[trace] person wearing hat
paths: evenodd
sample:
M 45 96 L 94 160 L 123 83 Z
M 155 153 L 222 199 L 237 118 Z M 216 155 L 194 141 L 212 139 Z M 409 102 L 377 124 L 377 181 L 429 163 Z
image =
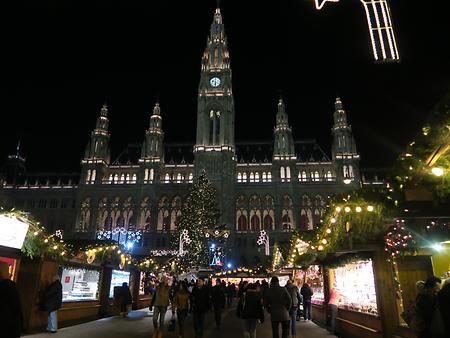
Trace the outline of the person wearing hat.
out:
M 214 313 L 216 325 L 216 328 L 220 330 L 222 313 L 225 306 L 225 293 L 223 287 L 219 278 L 218 279 L 217 277 L 215 286 L 212 288 L 212 292 L 211 296 L 212 302 L 214 309 Z
M 196 338 L 202 338 L 204 330 L 204 322 L 206 313 L 210 310 L 211 306 L 210 293 L 208 288 L 205 284 L 205 279 L 201 277 L 197 279 L 197 283 L 192 292 L 193 319 L 194 329 Z
M 286 288 L 280 286 L 278 277 L 275 276 L 271 278 L 270 286 L 266 292 L 264 299 L 264 304 L 267 310 L 270 314 L 272 325 L 272 332 L 273 338 L 279 338 L 279 326 L 281 323 L 282 331 L 282 338 L 287 338 L 289 335 L 290 320 L 289 311 L 291 307 L 292 303 L 291 297 L 286 289 Z
M 0 261 L 0 309 L 1 337 L 16 338 L 20 337 L 23 318 L 21 308 L 21 304 L 16 284 L 10 280 L 9 267 L 7 263 Z

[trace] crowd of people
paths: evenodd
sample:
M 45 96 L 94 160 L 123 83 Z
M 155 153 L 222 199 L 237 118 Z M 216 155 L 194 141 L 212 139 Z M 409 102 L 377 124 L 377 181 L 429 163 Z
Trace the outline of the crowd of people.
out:
M 188 314 L 192 314 L 193 327 L 196 338 L 202 338 L 204 333 L 205 317 L 208 312 L 213 312 L 216 329 L 221 331 L 224 308 L 232 308 L 235 297 L 237 299 L 236 314 L 242 321 L 242 327 L 245 338 L 255 338 L 257 325 L 265 320 L 265 311 L 269 312 L 272 325 L 273 338 L 279 338 L 281 325 L 281 338 L 296 337 L 296 321 L 300 320 L 300 307 L 302 303 L 306 310 L 302 312 L 305 320 L 311 320 L 311 302 L 312 290 L 306 282 L 301 290 L 289 280 L 285 287 L 281 287 L 277 277 L 272 277 L 270 284 L 266 281 L 251 283 L 242 281 L 237 285 L 216 279 L 214 285 L 204 278 L 189 281 L 185 279 L 179 282 L 175 277 L 170 281 L 166 276 L 162 276 L 156 287 L 152 285 L 149 289 L 153 297 L 150 307 L 153 312 L 153 325 L 154 329 L 153 338 L 162 338 L 165 330 L 165 316 L 169 308 L 172 312 L 172 318 L 169 328 L 173 331 L 172 321 L 178 321 L 178 334 L 180 338 L 185 336 L 185 320 Z

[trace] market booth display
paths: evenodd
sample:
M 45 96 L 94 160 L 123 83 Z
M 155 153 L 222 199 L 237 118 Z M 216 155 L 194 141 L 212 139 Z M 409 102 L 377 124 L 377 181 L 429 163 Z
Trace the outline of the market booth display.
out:
M 9 267 L 10 279 L 17 282 L 17 278 L 21 259 L 21 251 L 29 226 L 26 221 L 13 215 L 4 214 L 0 214 L 0 260 L 7 263 Z

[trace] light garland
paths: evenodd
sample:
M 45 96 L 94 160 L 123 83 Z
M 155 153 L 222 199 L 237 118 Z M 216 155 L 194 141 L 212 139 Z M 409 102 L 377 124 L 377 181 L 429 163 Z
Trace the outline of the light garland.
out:
M 260 235 L 257 241 L 257 244 L 260 245 L 265 245 L 265 255 L 268 256 L 270 255 L 270 243 L 268 234 L 265 230 L 261 230 L 260 233 Z

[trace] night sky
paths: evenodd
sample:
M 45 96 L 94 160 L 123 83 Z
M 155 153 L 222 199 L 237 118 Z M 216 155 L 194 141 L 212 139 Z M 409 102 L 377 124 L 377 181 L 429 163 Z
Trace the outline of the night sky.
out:
M 91 5 L 83 8 L 78 1 L 54 0 L 50 1 L 25 1 L 22 9 L 5 15 L 10 28 L 3 43 L 6 98 L 1 104 L 0 163 L 12 152 L 20 138 L 22 151 L 30 171 L 79 171 L 79 163 L 101 107 L 106 98 L 109 106 L 112 155 L 113 160 L 128 143 L 142 142 L 155 99 L 160 101 L 166 142 L 195 142 L 197 88 L 200 74 L 200 62 L 216 4 L 215 0 L 170 1 L 166 0 L 87 1 Z M 327 3 L 321 11 L 317 11 L 312 0 L 222 0 L 221 6 L 230 49 L 236 117 L 236 141 L 261 140 L 272 141 L 277 99 L 282 92 L 295 139 L 315 138 L 329 154 L 334 99 L 337 93 L 341 96 L 353 130 L 363 166 L 389 166 L 408 141 L 417 133 L 428 112 L 450 87 L 450 23 L 447 12 L 435 4 L 441 1 L 390 0 L 401 60 L 400 64 L 374 64 L 365 15 L 359 0 L 343 0 L 339 3 Z

